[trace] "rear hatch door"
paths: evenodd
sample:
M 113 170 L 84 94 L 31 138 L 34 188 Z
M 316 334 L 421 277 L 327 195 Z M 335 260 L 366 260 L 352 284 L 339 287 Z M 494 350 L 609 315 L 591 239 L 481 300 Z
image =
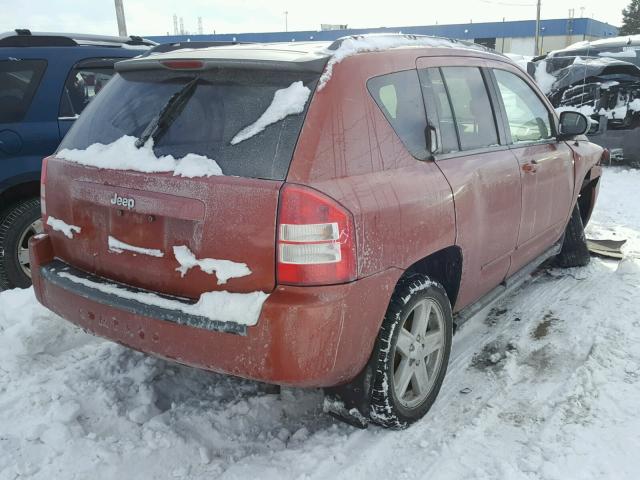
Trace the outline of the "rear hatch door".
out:
M 224 68 L 194 72 L 165 69 L 129 71 L 116 75 L 86 109 L 64 140 L 56 156 L 48 161 L 46 187 L 46 215 L 82 229 L 70 239 L 60 231 L 52 231 L 55 255 L 75 267 L 106 278 L 148 290 L 195 299 L 205 292 L 219 290 L 235 292 L 270 291 L 275 287 L 275 250 L 278 196 L 290 164 L 312 90 L 317 82 L 318 73 Z M 134 146 L 134 141 L 145 136 L 154 120 L 172 98 L 196 77 L 198 85 L 161 135 L 149 138 L 139 149 Z M 298 102 L 301 107 L 282 115 L 282 102 Z

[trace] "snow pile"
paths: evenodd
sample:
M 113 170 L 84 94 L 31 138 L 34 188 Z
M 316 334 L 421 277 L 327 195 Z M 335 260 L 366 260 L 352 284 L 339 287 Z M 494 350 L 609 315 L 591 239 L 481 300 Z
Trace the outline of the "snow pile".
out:
M 194 154 L 189 154 L 178 161 L 174 171 L 174 176 L 179 176 L 189 178 L 219 176 L 224 175 L 219 165 L 214 161 L 206 157 Z
M 620 62 L 618 60 L 611 58 L 602 57 L 598 58 L 593 58 L 589 57 L 585 58 L 579 56 L 574 59 L 573 65 L 601 66 L 605 67 L 613 64 L 616 65 Z
M 151 140 L 139 149 L 135 145 L 137 138 L 126 135 L 107 145 L 98 143 L 94 144 L 83 150 L 73 149 L 63 149 L 55 153 L 57 157 L 76 163 L 101 169 L 126 170 L 148 173 L 174 172 L 174 176 L 195 177 L 222 175 L 222 171 L 215 161 L 204 156 L 190 153 L 181 159 L 176 159 L 170 155 L 157 157 L 153 150 L 153 144 Z
M 623 46 L 625 50 L 630 49 L 639 45 L 640 45 L 640 35 L 632 35 L 628 36 L 621 36 L 601 39 L 589 42 L 590 41 L 580 41 L 569 46 L 563 49 L 550 52 L 548 56 L 554 56 L 559 52 L 565 52 L 573 50 L 584 49 L 590 46 L 592 47 L 613 46 Z
M 623 48 L 623 50 L 618 52 L 599 52 L 598 55 L 603 57 L 622 58 L 622 59 L 631 58 L 635 59 L 637 56 L 637 49 L 631 48 Z
M 202 294 L 198 302 L 194 304 L 188 304 L 178 301 L 164 298 L 152 293 L 130 291 L 116 284 L 108 284 L 96 282 L 75 276 L 66 272 L 60 272 L 59 276 L 70 280 L 75 283 L 109 294 L 118 296 L 125 299 L 132 300 L 148 305 L 177 311 L 196 316 L 200 316 L 213 321 L 230 322 L 251 327 L 257 323 L 263 304 L 269 295 L 262 292 L 240 293 L 232 293 L 224 291 L 207 292 Z
M 256 135 L 263 131 L 266 127 L 279 121 L 290 115 L 298 114 L 302 113 L 311 92 L 309 88 L 305 86 L 302 81 L 296 81 L 286 88 L 277 90 L 274 95 L 272 102 L 262 115 L 252 124 L 246 127 L 233 137 L 230 143 L 235 145 Z
M 598 111 L 599 115 L 606 116 L 610 120 L 614 119 L 621 120 L 625 118 L 628 112 L 629 108 L 626 104 L 622 104 L 615 107 L 611 109 L 607 109 L 601 108 L 599 112 Z
M 498 305 L 470 320 L 454 337 L 449 369 L 439 396 L 429 414 L 406 431 L 394 432 L 372 427 L 362 432 L 321 413 L 322 393 L 318 390 L 283 389 L 280 395 L 267 394 L 260 384 L 176 365 L 88 335 L 38 305 L 31 289 L 0 292 L 0 478 L 25 480 L 134 478 L 141 480 L 162 478 L 185 479 L 350 479 L 400 478 L 441 480 L 448 479 L 596 479 L 637 480 L 640 476 L 640 417 L 637 412 L 640 399 L 640 206 L 637 194 L 640 172 L 615 167 L 605 169 L 598 202 L 587 232 L 591 238 L 628 238 L 623 262 L 594 258 L 588 268 L 538 271 L 530 282 Z
M 505 53 L 505 55 L 513 61 L 519 68 L 525 72 L 527 72 L 527 67 L 529 62 L 535 57 L 516 54 Z
M 346 58 L 353 56 L 359 53 L 381 51 L 395 48 L 406 47 L 462 48 L 478 50 L 484 50 L 480 46 L 468 45 L 437 37 L 409 37 L 400 35 L 396 36 L 380 35 L 381 36 L 370 35 L 365 37 L 351 37 L 343 40 L 338 49 L 334 51 L 327 49 L 327 53 L 331 55 L 324 72 L 320 78 L 318 86 L 318 90 L 322 90 L 331 77 L 335 65 L 341 62 Z
M 237 278 L 246 276 L 252 273 L 245 263 L 240 263 L 227 260 L 221 260 L 209 258 L 197 259 L 187 246 L 173 246 L 174 256 L 180 265 L 176 270 L 180 272 L 183 278 L 190 268 L 198 267 L 204 272 L 208 274 L 215 273 L 218 280 L 218 285 L 225 284 L 231 278 Z
M 160 258 L 164 257 L 164 253 L 157 249 L 152 249 L 135 246 L 128 244 L 117 239 L 115 237 L 109 236 L 108 239 L 108 245 L 109 251 L 119 254 L 125 252 L 123 251 L 128 251 L 136 253 Z
M 590 42 L 586 41 L 578 42 L 568 47 L 567 46 L 567 50 L 572 49 L 588 46 L 589 44 L 594 47 L 610 45 L 618 44 L 623 43 L 627 45 L 636 45 L 640 44 L 640 35 L 627 35 L 625 36 L 621 36 L 601 39 Z
M 551 92 L 554 85 L 556 81 L 556 77 L 547 72 L 547 64 L 546 60 L 541 60 L 538 64 L 536 68 L 535 75 L 535 79 L 543 93 L 547 95 Z
M 81 233 L 81 228 L 77 226 L 70 225 L 63 221 L 52 216 L 48 216 L 46 223 L 55 231 L 61 232 L 70 239 L 72 239 L 75 233 Z
M 590 105 L 584 105 L 577 108 L 573 107 L 563 106 L 565 107 L 559 107 L 555 109 L 559 117 L 562 112 L 569 111 L 577 112 L 589 117 L 595 113 L 595 108 Z

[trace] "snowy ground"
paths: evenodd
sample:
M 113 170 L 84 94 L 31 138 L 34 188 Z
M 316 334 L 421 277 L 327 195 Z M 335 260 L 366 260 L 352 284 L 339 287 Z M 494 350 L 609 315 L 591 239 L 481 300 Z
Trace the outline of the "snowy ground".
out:
M 38 305 L 31 291 L 0 292 L 0 478 L 77 479 L 127 478 L 324 479 L 418 478 L 441 479 L 534 479 L 640 478 L 640 201 L 640 171 L 609 169 L 605 171 L 600 201 L 589 230 L 592 237 L 630 239 L 622 263 L 596 259 L 586 269 L 539 271 L 533 281 L 487 314 L 474 318 L 455 338 L 449 372 L 437 403 L 427 417 L 406 431 L 394 432 L 371 427 L 364 432 L 339 423 L 321 413 L 321 394 L 313 391 L 284 390 L 280 395 L 269 394 L 258 384 L 189 369 L 146 356 L 84 334 Z

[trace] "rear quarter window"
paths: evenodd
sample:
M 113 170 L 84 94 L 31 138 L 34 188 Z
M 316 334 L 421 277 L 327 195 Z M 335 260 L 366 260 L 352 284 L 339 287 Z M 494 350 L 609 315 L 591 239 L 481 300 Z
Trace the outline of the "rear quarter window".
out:
M 367 82 L 367 87 L 371 95 L 395 132 L 408 150 L 414 157 L 423 160 L 428 156 L 425 131 L 427 124 L 423 100 L 417 70 L 408 70 L 371 78 Z
M 46 60 L 0 60 L 0 123 L 12 123 L 19 122 L 23 120 L 30 106 L 41 80 L 47 65 Z

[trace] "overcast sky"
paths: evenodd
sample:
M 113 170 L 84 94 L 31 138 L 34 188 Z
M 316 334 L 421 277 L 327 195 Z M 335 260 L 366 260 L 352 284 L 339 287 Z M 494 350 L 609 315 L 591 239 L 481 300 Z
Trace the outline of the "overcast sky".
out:
M 351 0 L 178 0 L 123 0 L 129 34 L 146 35 L 162 35 L 173 31 L 173 13 L 184 18 L 184 29 L 197 34 L 198 17 L 202 17 L 204 33 L 235 33 L 285 30 L 285 11 L 288 11 L 288 30 L 318 30 L 321 23 L 347 24 L 354 28 L 402 26 L 491 21 L 530 19 L 535 18 L 535 0 L 396 0 L 389 2 Z M 113 0 L 0 0 L 0 32 L 20 28 L 29 28 L 35 31 L 49 31 L 106 34 L 118 34 Z M 631 0 L 543 0 L 542 18 L 566 18 L 570 9 L 575 9 L 575 17 L 590 17 L 616 25 L 621 23 L 621 11 Z

